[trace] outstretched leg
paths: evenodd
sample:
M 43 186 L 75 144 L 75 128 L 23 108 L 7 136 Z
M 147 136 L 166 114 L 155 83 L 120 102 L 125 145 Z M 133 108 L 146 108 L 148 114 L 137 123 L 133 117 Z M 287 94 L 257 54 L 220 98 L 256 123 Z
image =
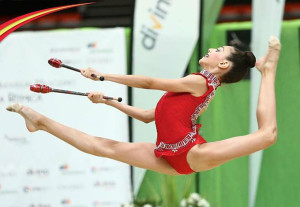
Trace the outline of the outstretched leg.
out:
M 120 142 L 108 139 L 92 136 L 75 129 L 63 125 L 42 115 L 28 107 L 17 104 L 13 104 L 7 107 L 7 110 L 18 113 L 25 119 L 27 129 L 31 132 L 42 130 L 47 132 L 55 136 L 80 150 L 84 152 L 98 156 L 105 157 L 126 163 L 130 165 L 166 174 L 176 175 L 178 174 L 164 159 L 155 157 L 154 152 L 155 145 L 150 143 L 130 143 Z
M 276 106 L 275 95 L 275 83 L 276 69 L 279 57 L 281 45 L 278 39 L 273 36 L 269 41 L 269 47 L 266 56 L 257 61 L 256 66 L 261 73 L 262 78 L 261 82 L 259 98 L 257 110 L 258 130 L 255 132 L 245 136 L 234 137 L 232 138 L 220 141 L 198 145 L 191 149 L 187 157 L 189 164 L 194 171 L 202 171 L 210 169 L 225 163 L 235 158 L 248 155 L 257 151 L 267 148 L 276 142 L 277 136 Z

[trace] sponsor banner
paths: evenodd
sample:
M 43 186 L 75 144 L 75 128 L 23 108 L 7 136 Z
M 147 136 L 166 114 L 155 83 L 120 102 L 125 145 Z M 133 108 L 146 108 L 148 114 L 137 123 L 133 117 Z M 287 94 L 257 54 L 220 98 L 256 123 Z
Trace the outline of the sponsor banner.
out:
M 280 39 L 281 27 L 285 3 L 285 0 L 256 0 L 252 1 L 253 5 L 253 19 L 252 42 L 252 50 L 257 58 L 262 57 L 265 53 L 268 47 L 268 41 L 270 36 L 274 35 Z M 250 164 L 249 193 L 249 206 L 251 207 L 255 206 L 255 202 L 258 182 L 262 157 L 263 155 L 261 151 L 250 156 Z M 253 132 L 257 130 L 257 124 L 256 111 L 258 100 L 259 91 L 260 83 L 260 73 L 256 70 L 251 70 L 251 100 L 250 104 L 251 108 L 250 119 L 250 132 Z
M 182 77 L 186 69 L 199 36 L 200 0 L 190 0 L 188 4 L 184 1 L 160 0 L 136 0 L 134 21 L 133 58 L 133 74 L 144 75 L 152 77 L 165 78 L 178 78 Z M 142 108 L 149 109 L 154 108 L 163 92 L 159 91 L 151 91 L 147 90 L 133 89 L 133 105 Z M 154 123 L 146 125 L 139 121 L 133 120 L 133 141 L 155 142 L 156 134 Z M 135 192 L 139 189 L 140 183 L 144 175 L 144 170 L 134 168 L 134 176 Z
M 133 73 L 145 73 L 159 77 L 172 78 L 178 78 L 182 76 L 187 66 L 199 35 L 199 20 L 200 0 L 193 0 L 188 4 L 183 1 L 161 0 L 137 0 L 135 9 L 134 30 L 134 34 Z
M 53 58 L 61 59 L 64 64 L 80 68 L 92 67 L 104 73 L 126 74 L 127 70 L 126 57 L 125 31 L 121 27 L 116 29 L 70 30 L 38 32 L 17 32 L 10 35 L 0 44 L 0 103 L 2 107 L 0 114 L 0 206 L 43 206 L 47 207 L 62 206 L 104 206 L 119 207 L 122 203 L 126 203 L 131 199 L 130 178 L 130 169 L 128 165 L 114 161 L 86 154 L 44 132 L 29 133 L 25 126 L 24 120 L 16 114 L 8 112 L 3 108 L 13 102 L 20 102 L 63 124 L 96 136 L 106 137 L 125 142 L 129 141 L 128 132 L 128 119 L 126 115 L 110 107 L 90 102 L 87 97 L 54 93 L 44 94 L 33 93 L 29 89 L 29 85 L 37 83 L 44 84 L 54 88 L 83 92 L 100 91 L 109 96 L 122 97 L 124 102 L 127 103 L 127 86 L 106 82 L 92 81 L 83 77 L 78 73 L 63 68 L 55 69 L 48 64 L 48 59 Z

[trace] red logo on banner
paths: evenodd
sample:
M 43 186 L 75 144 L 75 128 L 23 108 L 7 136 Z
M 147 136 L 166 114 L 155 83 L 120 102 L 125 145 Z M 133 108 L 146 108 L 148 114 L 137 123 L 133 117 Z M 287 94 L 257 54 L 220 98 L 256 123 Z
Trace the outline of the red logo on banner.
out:
M 0 42 L 11 33 L 20 27 L 36 19 L 49 14 L 66 9 L 85 5 L 95 3 L 93 2 L 91 3 L 86 3 L 69 5 L 65 6 L 55 7 L 47 9 L 41 10 L 34 12 L 29 13 L 15 18 L 11 20 L 0 25 Z

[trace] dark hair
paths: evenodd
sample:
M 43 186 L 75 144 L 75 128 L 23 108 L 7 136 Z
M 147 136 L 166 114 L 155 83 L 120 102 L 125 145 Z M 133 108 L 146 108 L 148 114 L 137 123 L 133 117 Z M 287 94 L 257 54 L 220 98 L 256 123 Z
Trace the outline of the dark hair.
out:
M 221 77 L 221 82 L 224 83 L 234 83 L 239 81 L 244 78 L 247 73 L 249 72 L 250 68 L 254 67 L 256 62 L 256 58 L 252 52 L 250 51 L 242 51 L 235 47 L 234 48 L 233 46 L 234 50 L 226 59 L 232 62 L 232 68 L 225 74 Z

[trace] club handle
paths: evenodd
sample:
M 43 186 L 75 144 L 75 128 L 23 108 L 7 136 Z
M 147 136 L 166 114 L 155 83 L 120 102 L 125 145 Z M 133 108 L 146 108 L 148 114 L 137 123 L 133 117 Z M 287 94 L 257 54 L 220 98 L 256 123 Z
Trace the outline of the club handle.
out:
M 105 81 L 104 76 L 101 76 L 99 77 L 95 74 L 91 74 L 91 76 L 100 80 L 100 81 L 104 81 L 104 79 Z
M 77 95 L 84 96 L 88 96 L 89 93 L 85 93 L 73 91 L 58 89 L 53 89 L 50 87 L 45 85 L 37 84 L 33 84 L 35 85 L 30 85 L 30 90 L 34 92 L 41 93 L 46 93 L 53 92 L 66 94 Z M 103 96 L 104 99 L 110 100 L 114 100 L 120 102 L 122 102 L 122 98 L 120 97 L 116 98 L 107 96 Z
M 66 64 L 61 64 L 61 68 L 62 67 L 78 72 L 80 72 L 80 70 L 71 66 L 65 65 Z
M 122 98 L 121 97 L 115 98 L 113 97 L 103 96 L 104 99 L 110 100 L 114 100 L 120 102 L 122 102 Z
M 58 89 L 52 89 L 52 92 L 61 93 L 74 95 L 87 96 L 88 96 L 88 93 L 77 92 L 73 91 L 64 90 Z
M 77 72 L 81 72 L 81 70 L 73 67 L 72 66 L 64 65 L 66 64 L 61 64 L 61 67 L 65 67 L 66 68 Z M 98 77 L 94 74 L 90 75 L 95 78 L 96 78 Z
M 89 93 L 85 93 L 73 91 L 64 90 L 60 89 L 52 89 L 51 93 L 52 92 L 61 93 L 74 95 L 87 96 L 88 96 Z M 122 98 L 120 97 L 116 98 L 107 96 L 103 96 L 104 99 L 110 100 L 114 100 L 120 102 L 122 102 Z

